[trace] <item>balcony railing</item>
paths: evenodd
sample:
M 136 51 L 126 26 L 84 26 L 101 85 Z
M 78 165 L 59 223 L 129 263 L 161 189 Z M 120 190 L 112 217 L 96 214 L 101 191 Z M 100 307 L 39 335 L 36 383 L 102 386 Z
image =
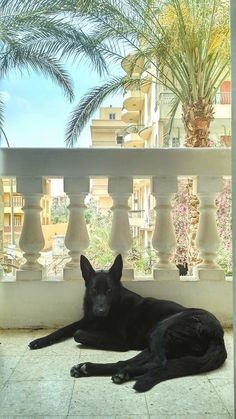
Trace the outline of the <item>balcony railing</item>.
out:
M 90 192 L 90 178 L 108 178 L 108 193 L 113 199 L 112 210 L 113 214 L 112 227 L 109 244 L 115 255 L 121 253 L 124 260 L 123 279 L 129 288 L 144 294 L 174 299 L 186 305 L 205 307 L 219 316 L 221 320 L 228 324 L 231 320 L 231 283 L 225 280 L 224 272 L 216 263 L 219 241 L 215 214 L 216 210 L 215 203 L 216 194 L 222 190 L 224 176 L 231 176 L 231 158 L 229 149 L 71 149 L 0 149 L 0 177 L 16 177 L 17 191 L 24 197 L 24 222 L 19 244 L 25 260 L 16 272 L 16 277 L 5 277 L 0 284 L 0 320 L 4 327 L 9 327 L 10 323 L 17 327 L 60 324 L 78 317 L 82 305 L 83 283 L 80 268 L 80 255 L 85 253 L 90 241 L 84 216 L 86 195 Z M 40 214 L 40 200 L 44 193 L 44 178 L 64 178 L 64 191 L 69 199 L 69 219 L 65 242 L 70 258 L 66 264 L 61 278 L 46 277 L 44 268 L 39 260 L 44 244 Z M 194 277 L 186 284 L 180 279 L 178 270 L 172 260 L 172 256 L 177 246 L 172 217 L 171 199 L 177 191 L 178 177 L 195 177 L 197 186 L 196 192 L 200 201 L 200 219 L 196 242 L 202 261 L 194 270 Z M 133 191 L 133 180 L 137 178 L 150 178 L 152 194 L 156 201 L 155 225 L 152 241 L 157 257 L 152 276 L 147 280 L 132 281 L 135 277 L 133 267 L 127 259 L 127 253 L 133 244 L 129 222 L 129 209 L 128 201 Z M 54 306 L 54 311 L 49 307 Z
M 216 104 L 231 104 L 231 92 L 219 92 L 215 95 L 213 103 Z M 163 104 L 171 104 L 172 101 L 174 97 L 173 93 L 169 92 L 163 92 L 161 93 L 160 94 L 160 103 Z

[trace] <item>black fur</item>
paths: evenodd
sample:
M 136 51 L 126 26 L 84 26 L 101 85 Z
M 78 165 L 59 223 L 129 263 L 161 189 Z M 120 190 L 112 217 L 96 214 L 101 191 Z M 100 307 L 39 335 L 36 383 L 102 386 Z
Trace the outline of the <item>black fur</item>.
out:
M 114 383 L 119 384 L 129 380 L 135 380 L 134 389 L 140 392 L 149 390 L 157 383 L 173 378 L 202 373 L 218 368 L 223 364 L 227 356 L 223 336 L 223 330 L 218 320 L 210 313 L 202 309 L 186 308 L 174 302 L 149 298 L 144 298 L 124 288 L 120 281 L 122 274 L 122 257 L 118 255 L 109 271 L 95 271 L 87 259 L 81 255 L 81 268 L 86 286 L 86 290 L 84 298 L 84 317 L 79 321 L 58 330 L 45 337 L 35 340 L 28 345 L 32 349 L 38 349 L 55 343 L 73 336 L 76 341 L 84 345 L 100 349 L 119 351 L 142 350 L 138 355 L 128 360 L 107 364 L 83 363 L 72 367 L 71 372 L 72 377 L 111 375 Z

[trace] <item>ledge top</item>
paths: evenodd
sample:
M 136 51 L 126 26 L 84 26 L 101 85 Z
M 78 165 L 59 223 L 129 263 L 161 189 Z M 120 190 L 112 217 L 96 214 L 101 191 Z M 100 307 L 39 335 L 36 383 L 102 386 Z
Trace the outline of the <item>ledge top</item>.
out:
M 94 177 L 139 177 L 143 178 L 153 176 L 169 176 L 173 175 L 184 176 L 194 176 L 198 175 L 215 176 L 231 176 L 231 149 L 227 148 L 216 149 L 196 148 L 158 149 L 137 149 L 97 148 L 78 148 L 74 149 L 52 148 L 0 148 L 0 176 L 7 177 L 76 177 L 76 178 L 89 176 Z

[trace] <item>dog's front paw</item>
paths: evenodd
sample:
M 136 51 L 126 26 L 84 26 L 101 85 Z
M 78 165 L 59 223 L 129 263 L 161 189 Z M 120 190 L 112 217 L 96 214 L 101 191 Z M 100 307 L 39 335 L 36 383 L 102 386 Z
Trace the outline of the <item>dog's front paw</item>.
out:
M 87 366 L 87 364 L 85 363 L 81 364 L 79 364 L 72 367 L 70 371 L 70 375 L 75 378 L 84 377 L 88 375 Z
M 37 339 L 36 339 L 29 343 L 29 345 L 28 345 L 30 349 L 39 349 L 44 347 L 48 345 L 47 344 L 45 340 L 43 339 L 45 338 L 39 338 Z
M 130 380 L 129 374 L 128 373 L 124 371 L 125 372 L 119 371 L 121 372 L 118 372 L 112 376 L 112 381 L 116 384 L 121 384 L 125 382 Z

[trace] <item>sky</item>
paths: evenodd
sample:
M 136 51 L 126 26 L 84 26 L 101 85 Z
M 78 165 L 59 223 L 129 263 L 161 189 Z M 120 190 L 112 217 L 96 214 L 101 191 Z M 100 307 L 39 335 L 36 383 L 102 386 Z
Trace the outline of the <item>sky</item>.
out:
M 88 63 L 80 62 L 80 64 L 71 66 L 68 70 L 74 82 L 75 90 L 75 98 L 74 102 L 70 103 L 59 86 L 48 79 L 33 72 L 29 74 L 25 72 L 22 76 L 19 72 L 12 72 L 7 79 L 1 80 L 0 90 L 4 92 L 6 109 L 4 128 L 11 147 L 65 147 L 64 138 L 65 129 L 70 113 L 88 89 L 101 83 L 105 79 L 98 76 L 95 71 L 91 69 Z M 90 144 L 90 130 L 88 125 L 82 133 L 77 145 L 79 147 L 88 147 Z M 110 98 L 105 101 L 103 106 L 122 106 L 122 96 L 118 95 Z M 121 73 L 120 67 L 114 68 L 115 74 Z M 0 146 L 5 147 L 3 138 Z M 98 117 L 98 112 L 92 117 L 94 118 Z

